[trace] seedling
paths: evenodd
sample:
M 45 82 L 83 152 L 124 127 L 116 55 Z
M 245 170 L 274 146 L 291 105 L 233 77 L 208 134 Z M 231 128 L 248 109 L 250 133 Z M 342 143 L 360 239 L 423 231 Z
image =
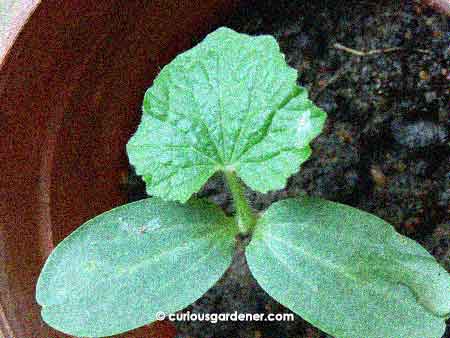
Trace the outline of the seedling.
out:
M 275 40 L 269 36 L 252 37 L 221 27 L 192 49 L 178 56 L 162 70 L 145 96 L 141 123 L 127 145 L 128 158 L 146 182 L 147 192 L 153 197 L 119 207 L 98 216 L 84 224 L 58 245 L 45 264 L 37 285 L 37 300 L 42 307 L 43 320 L 57 329 L 73 335 L 95 337 L 114 335 L 153 322 L 158 311 L 172 313 L 181 310 L 199 298 L 219 279 L 231 263 L 237 233 L 252 236 L 245 253 L 251 272 L 265 291 L 279 302 L 324 331 L 336 337 L 355 338 L 403 337 L 407 338 L 442 337 L 450 310 L 450 281 L 448 273 L 417 243 L 395 232 L 392 226 L 375 216 L 351 207 L 317 198 L 305 197 L 284 200 L 273 204 L 260 216 L 256 216 L 245 197 L 243 184 L 260 193 L 283 188 L 287 180 L 311 154 L 310 141 L 319 134 L 327 115 L 308 99 L 306 90 L 296 85 L 297 71 L 287 66 Z M 215 172 L 222 172 L 231 192 L 236 212 L 233 218 L 227 216 L 217 206 L 193 196 Z

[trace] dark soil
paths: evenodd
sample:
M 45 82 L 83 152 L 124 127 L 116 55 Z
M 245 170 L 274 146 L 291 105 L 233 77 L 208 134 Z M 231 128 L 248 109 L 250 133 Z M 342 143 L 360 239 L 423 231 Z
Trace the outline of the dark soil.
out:
M 263 210 L 276 200 L 305 193 L 348 204 L 375 214 L 394 225 L 397 231 L 417 241 L 427 248 L 446 269 L 450 270 L 449 245 L 450 239 L 450 153 L 449 132 L 450 36 L 448 19 L 412 1 L 327 1 L 323 0 L 279 1 L 249 2 L 223 25 L 252 35 L 270 34 L 276 37 L 290 65 L 299 70 L 299 84 L 309 89 L 311 98 L 329 114 L 325 130 L 313 143 L 313 154 L 297 174 L 290 178 L 286 189 L 266 194 L 247 191 L 254 209 Z M 221 280 L 205 295 L 184 311 L 199 312 L 280 313 L 289 311 L 268 296 L 258 285 L 249 272 L 240 244 L 232 266 Z M 296 315 L 294 322 L 265 323 L 261 322 L 229 323 L 178 322 L 179 338 L 277 338 L 328 337 Z M 207 197 L 232 213 L 230 197 L 219 175 L 211 179 L 199 195 Z M 336 43 L 360 51 L 401 47 L 401 50 L 380 52 L 362 56 L 335 47 Z M 134 177 L 131 200 L 143 195 L 143 185 Z M 449 325 L 445 337 L 450 337 Z

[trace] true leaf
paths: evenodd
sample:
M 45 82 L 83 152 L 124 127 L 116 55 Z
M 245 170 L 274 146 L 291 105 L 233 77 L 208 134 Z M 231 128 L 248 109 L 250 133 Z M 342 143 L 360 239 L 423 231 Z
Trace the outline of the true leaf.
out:
M 108 336 L 126 331 L 154 321 L 156 311 L 172 313 L 185 307 L 197 299 L 215 283 L 230 264 L 234 246 L 234 237 L 237 230 L 232 220 L 226 217 L 220 209 L 203 201 L 194 201 L 185 205 L 153 199 L 147 199 L 119 207 L 96 217 L 84 224 L 58 245 L 45 264 L 37 285 L 37 302 L 43 306 L 42 317 L 47 323 L 61 331 L 78 336 Z
M 450 279 L 447 273 L 423 247 L 413 241 L 395 232 L 392 226 L 375 216 L 348 206 L 319 199 L 304 197 L 300 199 L 285 200 L 272 205 L 258 222 L 252 241 L 247 248 L 246 255 L 251 271 L 259 283 L 272 297 L 324 331 L 336 337 L 349 338 L 383 338 L 387 337 L 406 338 L 441 338 L 445 329 L 445 321 L 450 311 Z
M 246 184 L 255 190 L 263 192 L 283 188 L 288 177 L 298 171 L 299 165 L 307 159 L 311 152 L 308 143 L 321 131 L 326 114 L 307 99 L 307 91 L 296 85 L 297 71 L 288 67 L 275 39 L 270 36 L 251 37 L 226 28 L 220 28 L 206 37 L 202 42 L 192 49 L 176 57 L 171 63 L 164 67 L 145 95 L 142 120 L 136 132 L 127 145 L 128 155 L 138 174 L 142 175 L 147 184 L 147 193 L 169 200 L 186 201 L 194 192 L 198 191 L 211 175 L 220 170 L 235 170 Z

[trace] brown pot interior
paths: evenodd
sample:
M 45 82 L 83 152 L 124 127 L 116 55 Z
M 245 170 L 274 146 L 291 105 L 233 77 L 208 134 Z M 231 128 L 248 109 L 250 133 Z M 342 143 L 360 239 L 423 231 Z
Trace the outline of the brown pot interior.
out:
M 66 337 L 46 326 L 40 319 L 40 310 L 34 299 L 35 284 L 44 261 L 54 246 L 78 226 L 95 215 L 125 202 L 126 198 L 122 185 L 127 172 L 127 161 L 124 145 L 138 124 L 140 116 L 140 107 L 144 92 L 160 69 L 178 53 L 190 47 L 194 38 L 198 39 L 216 26 L 222 17 L 235 6 L 236 1 L 217 0 L 201 1 L 162 1 L 149 1 L 145 7 L 140 1 L 86 1 L 81 3 L 74 1 L 42 1 L 25 26 L 1 66 L 0 81 L 0 153 L 1 157 L 0 202 L 0 336 L 19 338 L 26 337 Z M 133 337 L 169 337 L 174 334 L 170 326 L 159 325 L 160 336 L 156 335 L 154 327 L 140 329 L 129 334 Z

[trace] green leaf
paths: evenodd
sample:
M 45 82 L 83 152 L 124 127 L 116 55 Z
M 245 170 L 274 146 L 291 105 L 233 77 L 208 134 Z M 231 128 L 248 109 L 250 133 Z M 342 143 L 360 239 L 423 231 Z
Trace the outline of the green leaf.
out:
M 305 198 L 285 200 L 272 205 L 258 222 L 252 241 L 247 248 L 246 255 L 251 271 L 259 283 L 272 297 L 327 333 L 341 338 L 383 338 L 387 337 L 404 338 L 441 338 L 445 329 L 444 318 L 448 317 L 450 310 L 450 277 L 426 250 L 413 241 L 396 233 L 392 226 L 375 216 L 351 207 L 319 199 Z
M 237 229 L 232 220 L 226 217 L 219 208 L 198 200 L 185 205 L 151 198 L 125 205 L 98 216 L 84 224 L 58 245 L 47 261 L 38 280 L 36 299 L 43 306 L 42 313 L 43 319 L 50 325 L 63 332 L 78 336 L 100 337 L 121 333 L 154 321 L 156 312 L 173 313 L 186 307 L 204 294 L 220 277 L 230 264 L 234 248 L 234 239 Z
M 270 36 L 251 37 L 226 28 L 220 28 L 206 37 L 199 45 L 177 57 L 163 69 L 145 95 L 141 124 L 127 146 L 128 155 L 138 174 L 142 175 L 147 184 L 147 193 L 169 200 L 185 201 L 195 192 L 199 190 L 211 175 L 220 170 L 236 171 L 246 184 L 255 190 L 263 192 L 283 188 L 288 177 L 298 171 L 299 165 L 307 159 L 311 152 L 308 143 L 320 133 L 326 114 L 307 99 L 307 90 L 296 85 L 297 71 L 288 67 L 275 39 Z

